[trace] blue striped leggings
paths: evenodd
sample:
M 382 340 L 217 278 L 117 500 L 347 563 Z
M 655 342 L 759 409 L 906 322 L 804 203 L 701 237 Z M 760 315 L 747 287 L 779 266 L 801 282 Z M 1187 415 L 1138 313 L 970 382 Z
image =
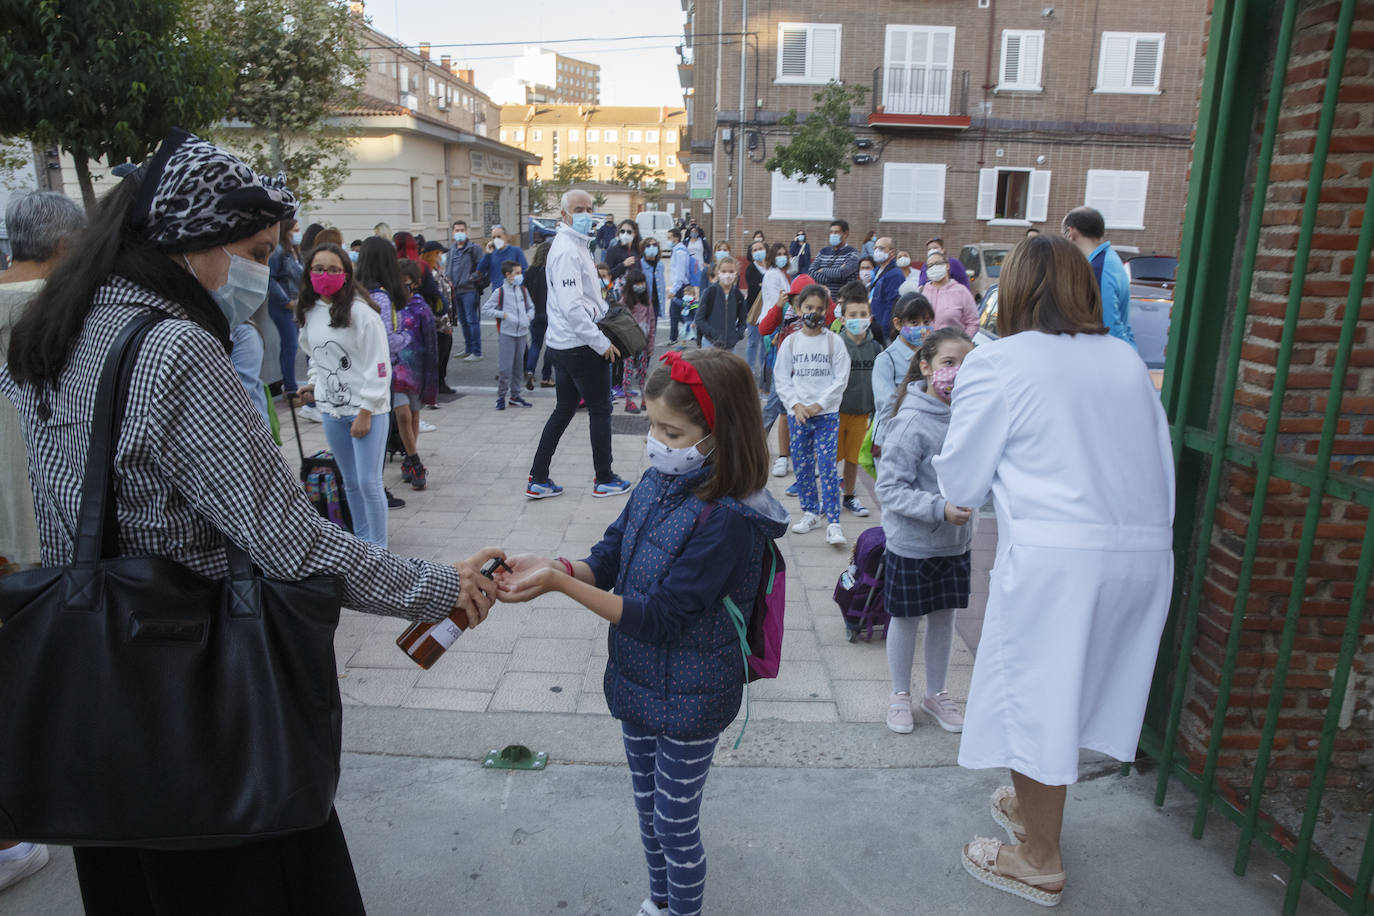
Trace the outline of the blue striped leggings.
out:
M 627 722 L 621 723 L 650 881 L 650 897 L 655 901 L 667 901 L 669 916 L 693 916 L 702 912 L 706 875 L 706 858 L 699 831 L 699 810 L 718 738 L 695 741 L 681 741 L 644 732 Z

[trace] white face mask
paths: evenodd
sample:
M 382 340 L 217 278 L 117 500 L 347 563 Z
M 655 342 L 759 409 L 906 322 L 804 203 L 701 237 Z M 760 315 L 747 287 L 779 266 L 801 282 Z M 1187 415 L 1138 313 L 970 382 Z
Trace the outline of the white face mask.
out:
M 722 286 L 727 287 L 732 286 L 736 278 L 735 274 L 723 272 L 719 274 L 719 279 Z
M 507 246 L 507 241 L 503 238 L 498 237 L 493 239 L 493 243 L 495 250 L 500 250 Z
M 910 266 L 911 262 L 910 257 L 902 256 L 897 259 L 896 264 L 899 268 L 906 268 Z
M 889 256 L 888 252 L 886 250 L 874 248 L 873 257 L 876 263 L 881 264 L 887 261 Z
M 946 265 L 942 264 L 936 264 L 928 267 L 927 274 L 930 280 L 937 282 L 943 281 L 946 277 L 948 273 L 948 269 Z
M 650 432 L 646 438 L 646 452 L 652 466 L 661 473 L 670 476 L 679 476 L 690 472 L 701 466 L 709 456 L 700 452 L 697 447 L 703 439 L 693 445 L 681 448 L 673 448 L 661 442 Z
M 271 271 L 268 266 L 232 253 L 222 247 L 230 262 L 226 283 L 222 286 L 209 292 L 225 316 L 231 330 L 249 319 L 266 300 Z M 183 254 L 183 260 L 193 276 L 199 279 L 189 261 Z
M 618 236 L 620 241 L 623 245 L 629 245 L 633 238 L 633 233 L 621 231 Z

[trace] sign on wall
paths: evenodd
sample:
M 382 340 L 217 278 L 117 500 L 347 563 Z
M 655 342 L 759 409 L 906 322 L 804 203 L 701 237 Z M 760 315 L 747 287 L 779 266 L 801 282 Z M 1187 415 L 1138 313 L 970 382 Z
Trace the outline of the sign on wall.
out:
M 690 199 L 707 199 L 713 197 L 713 163 L 705 163 L 693 163 L 690 168 Z

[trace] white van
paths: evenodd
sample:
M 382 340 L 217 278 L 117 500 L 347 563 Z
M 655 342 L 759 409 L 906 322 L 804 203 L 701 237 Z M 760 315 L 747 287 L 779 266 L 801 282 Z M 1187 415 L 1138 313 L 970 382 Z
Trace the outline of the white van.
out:
M 647 210 L 639 213 L 636 217 L 636 221 L 639 227 L 641 237 L 645 239 L 653 238 L 658 241 L 661 251 L 666 254 L 670 251 L 671 247 L 668 243 L 667 231 L 674 226 L 674 220 L 671 214 L 665 211 L 657 210 Z

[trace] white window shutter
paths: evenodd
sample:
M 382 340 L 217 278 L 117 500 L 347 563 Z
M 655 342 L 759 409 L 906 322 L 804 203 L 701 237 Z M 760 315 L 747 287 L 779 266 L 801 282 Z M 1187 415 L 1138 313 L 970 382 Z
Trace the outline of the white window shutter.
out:
M 998 178 L 997 169 L 984 168 L 979 170 L 979 180 L 976 219 L 983 220 L 990 220 L 995 218 L 996 201 Z
M 1161 59 L 1161 42 L 1157 39 L 1140 39 L 1135 42 L 1134 51 L 1132 57 L 1130 87 L 1145 89 L 1157 88 Z
M 1031 172 L 1028 197 L 1027 218 L 1032 222 L 1043 222 L 1047 220 L 1048 205 L 1051 171 L 1035 169 Z
M 1039 88 L 1042 81 L 1041 73 L 1043 33 L 1031 33 L 1023 36 L 1021 53 L 1022 57 L 1019 78 L 1018 82 L 1030 88 Z
M 1148 184 L 1148 172 L 1129 172 L 1121 175 L 1117 183 L 1117 192 L 1116 196 L 1117 210 L 1112 221 L 1122 227 L 1143 227 L 1145 206 Z
M 1003 62 L 1001 83 L 1005 85 L 1016 85 L 1021 83 L 1022 35 L 1008 32 L 1004 33 L 1003 52 Z
M 913 167 L 906 164 L 888 163 L 884 165 L 882 219 L 907 219 L 911 211 L 915 179 Z
M 918 219 L 927 222 L 943 222 L 945 180 L 946 168 L 945 164 L 931 164 L 917 167 L 915 178 L 915 186 L 913 194 L 913 209 Z
M 780 35 L 780 58 L 779 77 L 805 78 L 807 74 L 808 42 L 808 34 L 806 28 L 783 28 Z
M 811 32 L 810 67 L 807 75 L 815 79 L 828 81 L 839 77 L 840 26 L 814 26 Z
M 1101 47 L 1097 88 L 1101 91 L 1125 88 L 1128 84 L 1128 73 L 1131 44 L 1130 38 L 1122 36 L 1104 36 Z

